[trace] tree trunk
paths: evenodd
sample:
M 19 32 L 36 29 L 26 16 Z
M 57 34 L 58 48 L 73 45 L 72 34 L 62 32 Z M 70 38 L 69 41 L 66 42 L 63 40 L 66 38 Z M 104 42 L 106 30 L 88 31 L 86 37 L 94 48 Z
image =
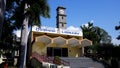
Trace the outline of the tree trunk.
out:
M 21 32 L 21 43 L 20 56 L 20 64 L 19 68 L 25 68 L 26 66 L 26 57 L 27 49 L 27 45 L 28 31 L 28 27 L 29 17 L 28 16 L 24 16 L 26 17 L 24 18 Z M 25 9 L 29 8 L 28 7 L 26 3 L 25 5 Z M 26 11 L 23 12 L 26 13 Z
M 4 20 L 4 15 L 6 3 L 6 0 L 0 0 L 0 38 L 1 40 L 2 28 Z
M 28 37 L 28 42 L 27 46 L 28 44 L 27 48 L 27 52 L 26 56 L 27 54 L 26 59 L 26 66 L 29 68 L 30 67 L 30 63 L 31 59 L 30 58 L 32 51 L 32 44 L 31 40 L 32 30 L 32 26 L 31 24 L 30 31 Z

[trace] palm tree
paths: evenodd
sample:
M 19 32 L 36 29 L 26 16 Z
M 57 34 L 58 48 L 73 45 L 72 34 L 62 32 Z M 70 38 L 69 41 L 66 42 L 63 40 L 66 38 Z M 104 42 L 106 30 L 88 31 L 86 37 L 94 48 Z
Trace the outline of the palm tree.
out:
M 16 9 L 14 14 L 11 19 L 15 20 L 14 25 L 18 26 L 17 27 L 17 28 L 21 28 L 21 49 L 20 53 L 21 51 L 20 56 L 20 66 L 18 67 L 23 68 L 24 68 L 26 61 L 26 56 L 27 46 L 27 42 L 28 34 L 27 36 L 28 30 L 28 26 L 36 25 L 40 26 L 41 24 L 40 20 L 40 16 L 42 16 L 46 18 L 50 17 L 49 12 L 49 7 L 47 1 L 48 0 L 21 0 L 23 1 L 16 2 L 18 6 Z

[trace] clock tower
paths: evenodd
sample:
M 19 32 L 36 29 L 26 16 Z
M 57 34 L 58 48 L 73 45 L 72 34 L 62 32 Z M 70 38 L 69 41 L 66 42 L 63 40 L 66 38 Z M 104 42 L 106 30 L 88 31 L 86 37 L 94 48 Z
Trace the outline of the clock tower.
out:
M 57 11 L 57 15 L 56 19 L 57 23 L 56 24 L 57 28 L 66 29 L 66 17 L 65 10 L 66 8 L 60 6 L 56 9 Z

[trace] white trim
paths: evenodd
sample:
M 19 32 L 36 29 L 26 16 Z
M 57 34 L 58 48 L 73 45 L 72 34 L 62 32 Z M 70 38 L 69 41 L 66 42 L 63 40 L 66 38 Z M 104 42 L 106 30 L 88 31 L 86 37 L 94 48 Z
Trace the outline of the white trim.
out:
M 42 27 L 33 26 L 32 31 L 40 32 L 49 33 L 63 34 L 66 35 L 79 36 L 83 36 L 83 34 L 81 30 L 75 30 L 77 31 L 72 30 L 64 29 L 52 28 L 54 27 L 41 26 Z

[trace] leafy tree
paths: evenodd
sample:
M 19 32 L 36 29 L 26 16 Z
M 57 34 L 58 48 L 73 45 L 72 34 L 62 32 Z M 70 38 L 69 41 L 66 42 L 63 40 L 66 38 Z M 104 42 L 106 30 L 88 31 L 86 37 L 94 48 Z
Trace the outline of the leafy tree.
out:
M 109 35 L 108 34 L 105 30 L 99 27 L 95 26 L 93 26 L 93 23 L 88 22 L 88 26 L 85 25 L 81 26 L 80 26 L 83 32 L 83 38 L 86 38 L 92 41 L 94 45 L 95 44 L 96 46 L 96 44 L 101 43 L 110 43 L 111 41 L 111 36 Z
M 4 21 L 2 31 L 3 29 L 2 34 L 1 41 L 4 43 L 10 43 L 8 44 L 12 45 L 13 38 L 14 32 L 13 34 L 14 27 L 12 23 L 9 19 L 11 16 L 13 9 L 12 11 L 13 5 L 8 4 L 9 1 L 5 2 L 8 3 L 6 5 L 5 12 L 5 16 L 2 17 L 4 17 Z M 11 9 L 10 10 L 10 8 L 11 8 Z M 8 29 L 9 29 L 9 30 L 8 31 Z
M 2 30 L 3 29 L 2 33 L 1 40 L 2 43 L 12 45 L 13 43 L 14 33 L 13 32 L 13 28 L 10 23 L 5 20 L 3 26 Z M 1 46 L 3 46 L 2 44 Z M 9 30 L 8 31 L 8 29 L 9 29 Z
M 89 46 L 85 47 L 85 50 L 86 56 L 91 57 L 100 61 L 104 62 L 106 64 L 107 62 L 107 65 L 110 64 L 110 62 L 111 60 L 111 65 L 110 65 L 111 67 L 112 68 L 113 68 L 118 65 L 115 64 L 118 63 L 119 59 L 120 61 L 120 56 L 119 52 L 120 50 L 120 46 L 116 46 L 112 44 L 106 43 L 108 44 L 104 43 L 103 44 L 99 44 L 91 46 Z M 95 50 L 94 51 L 94 53 L 90 53 L 86 51 L 89 49 Z M 101 58 L 101 59 L 100 60 L 100 58 Z M 116 67 L 116 68 L 117 68 L 118 67 Z
M 14 7 L 13 12 L 14 12 L 11 18 L 10 18 L 15 26 L 16 26 L 16 30 L 17 29 L 21 28 L 21 33 L 22 31 L 21 36 L 21 49 L 20 53 L 21 51 L 20 56 L 20 68 L 23 68 L 24 64 L 25 66 L 26 55 L 27 43 L 27 39 L 28 35 L 27 37 L 28 30 L 28 26 L 36 25 L 40 26 L 40 16 L 42 16 L 46 18 L 50 17 L 49 14 L 49 7 L 47 1 L 48 0 L 10 0 L 10 4 L 11 3 L 15 4 L 13 5 Z
M 86 38 L 93 41 L 93 43 L 95 43 L 96 35 L 94 32 L 96 31 L 92 29 L 95 29 L 93 27 L 93 23 L 88 22 L 88 26 L 85 25 L 81 26 L 80 26 L 83 32 L 83 38 Z
M 117 30 L 120 30 L 120 21 L 118 26 L 115 26 L 116 31 Z M 120 40 L 120 35 L 118 35 L 117 39 Z
M 97 50 L 97 57 L 100 57 L 106 60 L 112 59 L 111 58 L 113 54 L 113 48 L 114 48 L 113 44 L 99 44 L 95 47 L 97 47 L 96 52 Z
M 10 0 L 9 0 L 6 2 L 7 4 L 6 3 L 5 14 L 3 15 L 6 15 L 2 17 L 4 17 L 4 21 L 2 29 L 2 36 L 0 38 L 1 38 L 0 41 L 0 50 L 1 48 L 4 52 L 3 53 L 6 57 L 7 58 L 12 59 L 12 60 L 6 60 L 8 61 L 12 61 L 13 60 L 14 61 L 13 59 L 14 55 L 14 47 L 16 39 L 15 41 L 14 39 L 16 36 L 13 32 L 15 26 L 13 24 L 11 20 L 10 22 L 10 17 L 11 17 L 13 12 L 12 8 L 15 6 L 13 5 L 8 4 L 8 3 Z M 7 62 L 10 63 L 12 62 Z
M 97 36 L 97 41 L 100 43 L 110 43 L 111 41 L 111 36 L 103 29 L 99 27 L 95 26 L 94 29 L 95 29 L 95 33 Z

